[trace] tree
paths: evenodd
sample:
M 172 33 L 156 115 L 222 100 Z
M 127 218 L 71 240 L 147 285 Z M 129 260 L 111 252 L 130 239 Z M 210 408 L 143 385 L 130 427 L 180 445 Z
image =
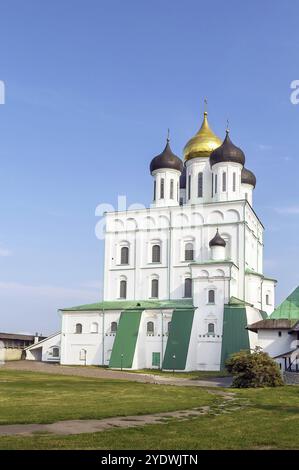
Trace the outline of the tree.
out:
M 264 387 L 274 387 L 283 385 L 283 382 L 279 368 L 276 362 L 266 353 L 262 352 L 260 348 L 256 348 L 253 352 L 244 350 L 233 354 L 226 362 L 226 367 L 229 373 L 233 375 L 233 382 L 232 386 L 237 388 Z

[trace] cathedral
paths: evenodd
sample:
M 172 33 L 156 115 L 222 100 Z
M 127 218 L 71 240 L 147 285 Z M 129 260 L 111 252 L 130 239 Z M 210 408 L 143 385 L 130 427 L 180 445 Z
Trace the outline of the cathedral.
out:
M 182 159 L 173 153 L 168 137 L 164 150 L 148 163 L 152 181 L 152 203 L 149 208 L 106 213 L 105 231 L 104 282 L 103 302 L 60 309 L 62 319 L 60 360 L 62 364 L 100 365 L 118 369 L 141 369 L 146 368 L 183 371 L 196 370 L 220 370 L 231 353 L 244 349 L 254 348 L 258 343 L 257 330 L 246 326 L 263 322 L 274 309 L 276 280 L 267 277 L 263 270 L 263 225 L 252 206 L 256 179 L 242 149 L 234 145 L 228 128 L 223 142 L 209 127 L 207 112 L 204 112 L 203 121 L 199 130 L 185 145 Z

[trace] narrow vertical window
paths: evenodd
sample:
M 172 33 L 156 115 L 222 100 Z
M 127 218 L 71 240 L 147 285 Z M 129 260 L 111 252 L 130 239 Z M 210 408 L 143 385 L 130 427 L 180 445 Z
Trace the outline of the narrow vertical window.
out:
M 201 171 L 198 175 L 198 197 L 203 197 L 203 174 Z
M 160 245 L 153 245 L 152 248 L 152 262 L 155 263 L 159 263 L 160 261 L 161 256 L 161 252 Z
M 125 280 L 121 280 L 120 283 L 120 298 L 122 299 L 126 299 L 127 295 L 127 281 Z
M 179 183 L 177 183 L 177 200 L 179 203 Z
M 211 194 L 213 198 L 214 192 L 214 174 L 212 174 L 212 179 Z
M 153 199 L 155 202 L 156 198 L 156 179 L 154 182 L 154 190 Z
M 194 253 L 193 244 L 191 243 L 186 243 L 185 248 L 185 261 L 193 261 L 194 257 Z
M 150 322 L 147 322 L 147 335 L 153 335 L 154 333 L 154 323 L 152 321 L 148 321 Z
M 236 174 L 234 171 L 233 176 L 233 192 L 237 191 L 236 190 Z
M 163 199 L 164 199 L 164 178 L 161 178 L 160 187 L 160 198 Z
M 174 199 L 174 181 L 173 178 L 170 182 L 170 199 Z
M 215 291 L 213 290 L 209 290 L 208 293 L 208 303 L 213 304 L 215 303 Z
M 215 332 L 215 327 L 214 323 L 209 323 L 208 326 L 208 334 L 214 334 Z
M 192 279 L 190 278 L 186 278 L 184 284 L 184 297 L 189 298 L 193 297 L 192 296 Z
M 215 194 L 217 194 L 217 182 L 218 178 L 216 173 L 215 178 Z
M 190 201 L 191 195 L 191 175 L 189 175 L 188 178 L 188 198 Z
M 158 279 L 152 279 L 151 284 L 151 298 L 158 298 L 159 290 L 159 286 Z
M 121 250 L 121 264 L 124 265 L 129 263 L 129 248 L 127 247 L 122 247 Z
M 226 192 L 226 172 L 223 172 L 222 175 L 222 191 L 225 192 Z

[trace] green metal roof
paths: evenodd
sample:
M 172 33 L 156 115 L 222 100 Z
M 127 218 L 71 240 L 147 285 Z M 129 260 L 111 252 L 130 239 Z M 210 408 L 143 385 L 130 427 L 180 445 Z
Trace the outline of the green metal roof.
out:
M 98 303 L 82 305 L 73 307 L 60 309 L 60 311 L 87 311 L 110 310 L 122 310 L 120 311 L 131 309 L 135 310 L 156 309 L 177 309 L 194 308 L 193 305 L 192 299 L 180 299 L 176 300 L 172 299 L 170 300 L 146 300 L 142 301 L 134 300 L 104 301 Z
M 288 319 L 293 320 L 291 319 L 298 320 L 299 318 L 299 285 L 282 303 L 278 306 L 270 316 L 271 319 L 282 319 L 280 318 Z
M 263 278 L 263 279 L 277 282 L 277 280 L 273 278 L 268 277 L 249 268 L 246 268 L 245 270 L 245 274 L 251 275 L 255 275 Z

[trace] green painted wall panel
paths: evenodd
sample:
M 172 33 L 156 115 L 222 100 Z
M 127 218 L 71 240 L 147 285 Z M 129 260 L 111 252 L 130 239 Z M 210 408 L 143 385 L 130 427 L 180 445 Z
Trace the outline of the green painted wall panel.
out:
M 246 328 L 247 324 L 247 320 L 246 307 L 233 307 L 228 305 L 224 307 L 223 328 L 222 348 L 221 355 L 221 369 L 223 369 L 226 361 L 230 355 L 241 350 L 246 350 L 250 349 L 249 334 L 248 330 Z
M 189 345 L 193 321 L 194 313 L 193 308 L 179 311 L 174 310 L 172 317 L 170 330 L 163 361 L 163 369 L 168 369 L 183 370 L 185 369 Z M 175 355 L 175 359 L 173 359 L 173 355 Z
M 114 368 L 131 368 L 133 362 L 139 328 L 142 312 L 140 311 L 126 311 L 121 313 L 120 319 L 116 335 L 114 342 L 110 360 L 109 367 Z M 123 358 L 121 357 L 123 354 Z

